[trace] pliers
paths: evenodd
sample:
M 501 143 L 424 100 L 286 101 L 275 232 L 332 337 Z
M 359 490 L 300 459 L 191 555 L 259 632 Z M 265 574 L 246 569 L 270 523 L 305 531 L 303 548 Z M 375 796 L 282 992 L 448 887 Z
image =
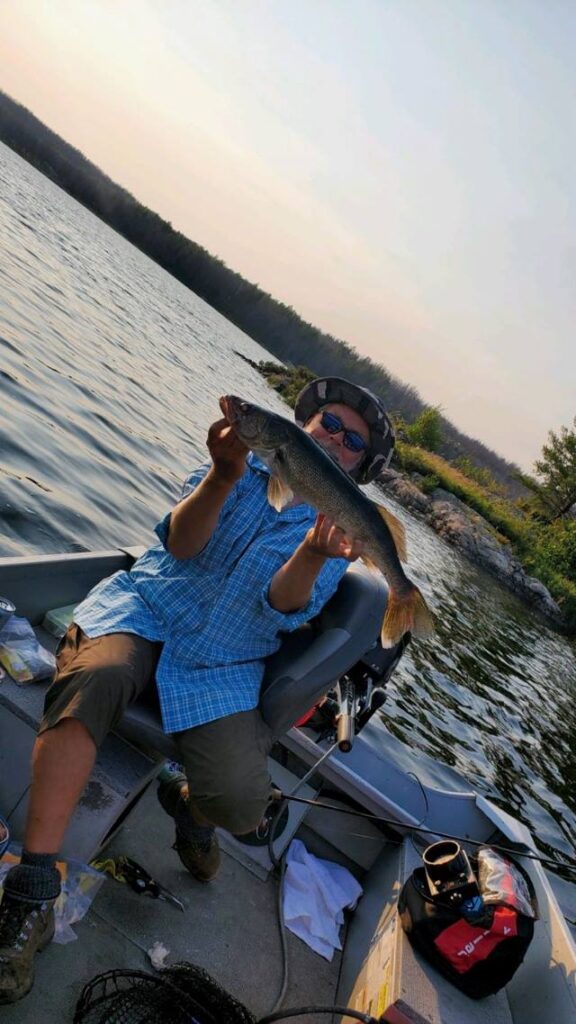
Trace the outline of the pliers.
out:
M 91 861 L 91 866 L 97 870 L 106 873 L 119 882 L 126 883 L 134 891 L 139 894 L 143 893 L 157 899 L 168 901 L 179 907 L 181 911 L 185 910 L 183 903 L 171 892 L 157 881 L 139 864 L 129 857 L 122 855 L 115 858 L 102 858 Z

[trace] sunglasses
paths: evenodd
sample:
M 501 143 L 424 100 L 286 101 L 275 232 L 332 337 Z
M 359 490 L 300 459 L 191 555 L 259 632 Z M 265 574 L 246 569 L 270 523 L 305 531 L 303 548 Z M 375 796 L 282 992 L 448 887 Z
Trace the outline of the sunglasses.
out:
M 341 419 L 332 412 L 325 411 L 321 413 L 321 425 L 326 432 L 333 435 L 343 432 L 343 444 L 349 450 L 356 453 L 367 451 L 369 445 L 358 432 L 346 429 Z

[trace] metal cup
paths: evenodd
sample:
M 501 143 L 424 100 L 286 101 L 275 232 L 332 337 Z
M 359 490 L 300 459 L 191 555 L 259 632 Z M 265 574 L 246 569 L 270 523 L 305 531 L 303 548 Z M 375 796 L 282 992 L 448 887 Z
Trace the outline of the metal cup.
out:
M 0 630 L 3 628 L 15 612 L 16 609 L 14 604 L 8 599 L 0 596 Z

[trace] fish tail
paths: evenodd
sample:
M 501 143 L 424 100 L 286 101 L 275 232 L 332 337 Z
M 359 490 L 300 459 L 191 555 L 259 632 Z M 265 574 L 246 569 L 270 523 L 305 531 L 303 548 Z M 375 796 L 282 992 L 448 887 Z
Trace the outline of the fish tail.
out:
M 412 583 L 410 589 L 405 593 L 401 593 L 390 588 L 387 606 L 382 625 L 381 634 L 381 643 L 384 648 L 392 648 L 401 640 L 405 633 L 409 632 L 418 637 L 427 636 L 434 632 L 433 617 L 420 590 Z

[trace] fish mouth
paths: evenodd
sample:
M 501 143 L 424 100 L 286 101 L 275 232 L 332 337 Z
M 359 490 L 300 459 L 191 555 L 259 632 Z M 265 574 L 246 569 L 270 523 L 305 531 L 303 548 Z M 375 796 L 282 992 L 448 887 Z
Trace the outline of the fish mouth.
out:
M 247 414 L 251 407 L 249 403 L 233 395 L 224 395 L 219 398 L 220 408 L 225 418 L 231 426 L 238 422 L 242 416 Z
M 251 448 L 261 439 L 263 428 L 267 419 L 266 414 L 256 406 L 249 402 L 234 395 L 224 395 L 219 400 L 220 408 L 231 428 L 244 444 Z

